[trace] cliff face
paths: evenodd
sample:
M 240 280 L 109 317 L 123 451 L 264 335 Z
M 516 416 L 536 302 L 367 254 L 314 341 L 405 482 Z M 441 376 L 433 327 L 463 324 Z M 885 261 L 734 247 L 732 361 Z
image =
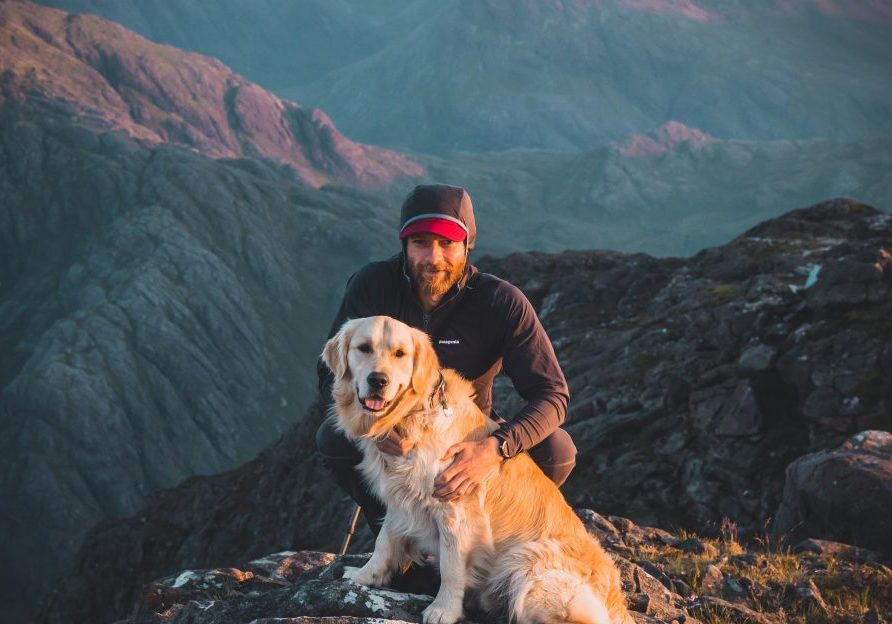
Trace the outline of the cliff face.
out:
M 137 512 L 152 492 L 175 485 L 190 475 L 219 473 L 250 458 L 294 422 L 312 401 L 315 356 L 346 276 L 370 256 L 390 253 L 395 217 L 387 204 L 362 189 L 381 186 L 421 170 L 397 153 L 352 143 L 338 133 L 324 113 L 283 101 L 235 74 L 217 60 L 156 45 L 101 18 L 72 16 L 25 2 L 0 2 L 0 480 L 0 530 L 4 535 L 0 594 L 14 620 L 52 584 L 74 554 L 88 526 Z
M 173 486 L 191 474 L 214 474 L 250 458 L 296 420 L 313 398 L 315 357 L 346 276 L 370 254 L 384 255 L 393 231 L 391 210 L 375 199 L 350 191 L 306 189 L 285 169 L 254 161 L 217 162 L 186 150 L 164 146 L 146 147 L 118 134 L 95 135 L 52 116 L 6 106 L 0 112 L 0 183 L 5 205 L 0 217 L 0 389 L 0 532 L 4 533 L 2 586 L 9 603 L 36 598 L 69 561 L 87 528 L 102 520 L 136 513 L 152 491 Z
M 503 259 L 483 259 L 479 265 L 518 284 L 534 303 L 556 347 L 573 392 L 569 429 L 579 449 L 578 465 L 564 489 L 571 501 L 646 522 L 716 531 L 724 516 L 735 522 L 744 534 L 754 534 L 775 512 L 781 497 L 786 464 L 809 450 L 835 446 L 848 434 L 866 428 L 888 429 L 892 396 L 887 386 L 892 340 L 888 321 L 892 299 L 892 273 L 887 254 L 892 228 L 890 215 L 844 200 L 836 200 L 765 222 L 727 244 L 688 258 L 663 259 L 601 251 L 511 255 Z M 231 565 L 276 550 L 334 547 L 350 510 L 312 454 L 314 428 L 321 416 L 312 409 L 305 419 L 251 463 L 220 476 L 196 478 L 159 496 L 138 516 L 91 530 L 71 573 L 49 600 L 40 621 L 97 620 L 125 615 L 141 584 L 183 568 Z M 517 404 L 502 382 L 499 397 L 505 413 Z

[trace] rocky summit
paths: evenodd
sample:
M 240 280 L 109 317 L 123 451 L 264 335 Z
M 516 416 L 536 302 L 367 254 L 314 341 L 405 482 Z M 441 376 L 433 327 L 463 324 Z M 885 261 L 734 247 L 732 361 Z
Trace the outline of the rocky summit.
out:
M 795 536 L 771 528 L 796 458 L 833 449 L 866 446 L 877 462 L 887 446 L 872 433 L 846 440 L 865 430 L 890 430 L 891 390 L 887 383 L 892 365 L 892 273 L 889 250 L 892 239 L 891 215 L 847 200 L 833 200 L 762 223 L 723 246 L 707 249 L 692 257 L 659 259 L 644 255 L 603 251 L 522 254 L 480 260 L 480 267 L 516 282 L 534 303 L 552 339 L 571 386 L 570 430 L 579 450 L 577 466 L 563 490 L 574 505 L 663 530 L 693 530 L 719 541 L 795 546 L 812 537 L 811 552 L 843 534 L 828 532 L 826 514 Z M 313 456 L 313 433 L 322 415 L 313 407 L 304 419 L 251 462 L 221 475 L 195 478 L 156 496 L 139 515 L 99 526 L 88 534 L 74 567 L 45 603 L 39 622 L 98 621 L 127 617 L 146 583 L 184 570 L 237 565 L 279 550 L 331 550 L 340 542 L 351 508 Z M 672 543 L 655 546 L 656 571 L 646 568 L 661 586 L 685 598 L 670 601 L 673 608 L 703 619 L 693 601 L 731 610 L 738 592 L 751 612 L 771 598 L 773 613 L 793 608 L 784 597 L 813 590 L 804 580 L 833 565 L 781 558 L 783 548 L 734 554 L 692 544 L 697 559 L 680 564 Z M 843 535 L 854 544 L 836 549 L 864 562 L 863 551 L 876 550 L 875 563 L 890 555 L 881 542 L 861 543 L 866 532 Z M 768 567 L 801 571 L 777 586 L 744 570 L 770 556 Z M 501 412 L 509 416 L 517 400 L 503 379 L 496 390 Z M 709 564 L 714 594 L 696 589 Z M 877 568 L 878 592 L 888 589 L 884 568 Z M 741 578 L 750 578 L 759 592 L 753 599 Z M 274 617 L 323 616 L 292 610 Z M 678 586 L 668 573 L 687 570 Z M 626 521 L 609 521 L 620 535 Z M 853 472 L 849 483 L 859 482 L 861 472 Z M 198 603 L 181 607 L 197 614 Z M 373 617 L 372 612 L 342 614 Z
M 591 533 L 599 539 L 617 563 L 632 617 L 639 624 L 717 622 L 763 624 L 866 621 L 881 623 L 892 619 L 892 571 L 889 557 L 831 542 L 810 539 L 796 547 L 796 552 L 764 548 L 747 551 L 738 543 L 731 524 L 720 539 L 705 540 L 636 524 L 624 517 L 605 517 L 590 510 L 577 511 Z M 394 580 L 393 587 L 367 588 L 342 578 L 345 565 L 361 566 L 369 555 L 339 555 L 309 551 L 283 551 L 247 562 L 236 568 L 183 570 L 145 585 L 127 617 L 116 624 L 257 624 L 275 622 L 297 624 L 371 624 L 417 622 L 438 588 L 435 575 L 407 588 L 405 577 Z M 469 608 L 466 623 L 494 624 L 506 621 L 505 611 L 486 613 Z

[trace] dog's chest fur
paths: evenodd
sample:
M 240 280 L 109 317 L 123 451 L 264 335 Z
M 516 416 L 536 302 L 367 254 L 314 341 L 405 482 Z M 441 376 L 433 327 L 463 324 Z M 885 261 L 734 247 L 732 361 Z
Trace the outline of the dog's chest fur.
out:
M 440 407 L 426 414 L 424 421 L 435 429 L 436 435 L 414 436 L 411 428 L 405 433 L 416 444 L 406 456 L 393 456 L 382 453 L 377 447 L 374 440 L 362 439 L 360 443 L 364 458 L 359 466 L 375 494 L 387 504 L 389 524 L 394 531 L 409 539 L 420 553 L 436 555 L 438 547 L 437 519 L 446 504 L 432 497 L 434 479 L 449 462 L 441 462 L 440 458 L 452 444 L 460 441 L 448 425 L 448 417 Z

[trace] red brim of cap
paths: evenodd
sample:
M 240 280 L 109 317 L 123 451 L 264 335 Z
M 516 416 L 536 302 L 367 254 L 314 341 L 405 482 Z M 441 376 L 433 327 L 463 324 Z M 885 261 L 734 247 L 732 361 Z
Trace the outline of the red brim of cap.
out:
M 447 238 L 453 241 L 464 241 L 468 233 L 457 223 L 445 219 L 429 218 L 419 220 L 409 224 L 405 229 L 400 232 L 400 239 L 404 239 L 412 235 L 420 233 L 430 233 Z

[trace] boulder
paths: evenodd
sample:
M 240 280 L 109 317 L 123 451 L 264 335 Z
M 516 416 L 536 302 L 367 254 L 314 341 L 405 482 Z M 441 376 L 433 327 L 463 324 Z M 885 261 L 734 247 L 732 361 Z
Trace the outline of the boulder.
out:
M 809 454 L 796 460 L 787 467 L 783 500 L 778 508 L 773 527 L 774 534 L 786 536 L 793 544 L 807 537 L 838 541 L 877 551 L 888 555 L 892 553 L 892 433 L 874 430 L 861 432 L 853 436 L 836 449 Z

